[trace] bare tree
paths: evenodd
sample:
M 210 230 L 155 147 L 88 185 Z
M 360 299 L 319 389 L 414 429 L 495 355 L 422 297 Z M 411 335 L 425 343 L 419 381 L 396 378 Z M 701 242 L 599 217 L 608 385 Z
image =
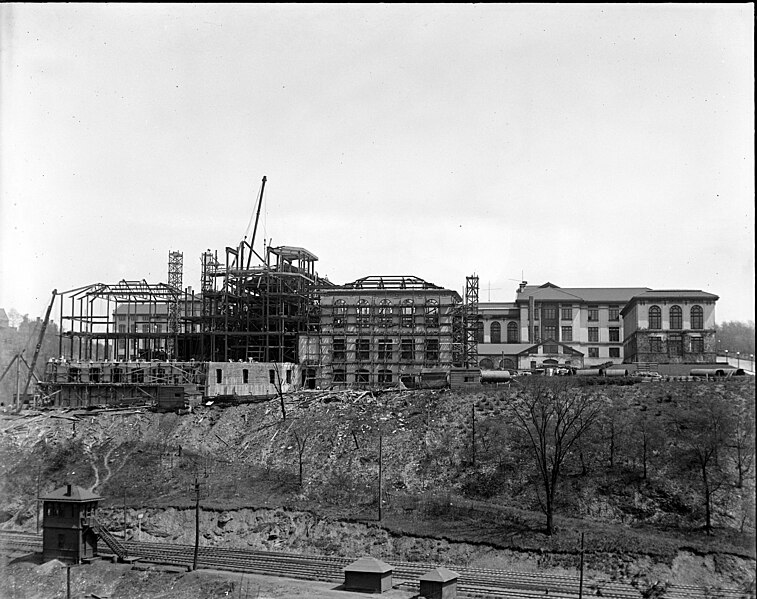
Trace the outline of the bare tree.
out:
M 302 487 L 303 483 L 303 458 L 306 445 L 309 435 L 306 433 L 302 433 L 298 434 L 297 430 L 294 430 L 293 432 L 297 445 L 298 454 L 299 470 L 299 486 Z
M 546 518 L 546 533 L 551 535 L 554 529 L 553 520 L 555 501 L 565 463 L 576 443 L 593 424 L 599 415 L 601 403 L 596 393 L 591 393 L 575 386 L 564 380 L 540 378 L 525 383 L 508 405 L 508 409 L 513 418 L 514 427 L 526 435 L 538 472 L 536 490 L 538 499 Z

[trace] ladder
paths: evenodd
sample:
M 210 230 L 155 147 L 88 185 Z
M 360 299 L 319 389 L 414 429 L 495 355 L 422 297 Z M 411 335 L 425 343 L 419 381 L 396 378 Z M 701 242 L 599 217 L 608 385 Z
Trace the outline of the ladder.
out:
M 91 520 L 93 530 L 118 557 L 120 560 L 125 561 L 128 557 L 128 553 L 126 547 L 103 525 L 92 515 Z

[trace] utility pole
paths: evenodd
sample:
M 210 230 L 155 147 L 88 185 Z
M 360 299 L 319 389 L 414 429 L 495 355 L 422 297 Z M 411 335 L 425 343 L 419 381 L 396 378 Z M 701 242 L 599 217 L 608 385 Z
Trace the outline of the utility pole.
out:
M 582 531 L 581 536 L 580 561 L 580 568 L 579 591 L 579 599 L 582 599 L 583 584 L 584 564 L 584 534 Z
M 123 535 L 124 543 L 126 540 L 127 529 L 126 506 L 126 492 L 124 489 L 123 498 Z
M 196 520 L 195 541 L 193 563 L 193 570 L 197 569 L 198 558 L 199 538 L 200 509 L 200 486 L 197 476 L 195 482 L 196 504 L 195 508 L 196 514 L 195 522 Z
M 378 487 L 378 521 L 381 522 L 382 518 L 382 473 L 383 468 L 382 447 L 382 433 L 380 430 L 379 435 L 379 464 Z
M 39 507 L 40 485 L 40 465 L 38 462 L 37 473 L 36 496 L 36 533 L 39 534 L 39 515 L 40 511 Z
M 471 410 L 472 424 L 471 442 L 472 444 L 472 464 L 475 469 L 476 463 L 476 458 L 475 435 L 475 403 L 474 403 Z
M 15 411 L 21 411 L 20 388 L 20 359 L 21 353 L 17 354 L 16 367 L 16 402 Z

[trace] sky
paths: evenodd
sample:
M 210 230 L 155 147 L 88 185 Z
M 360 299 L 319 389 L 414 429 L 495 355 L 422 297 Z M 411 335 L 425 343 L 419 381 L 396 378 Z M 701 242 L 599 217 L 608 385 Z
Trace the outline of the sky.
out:
M 248 230 L 264 175 L 267 179 L 256 244 L 302 246 L 318 256 L 317 271 L 340 285 L 368 275 L 413 275 L 463 293 L 466 275 L 479 275 L 481 301 L 513 301 L 519 280 L 570 287 L 649 287 L 655 289 L 701 289 L 718 295 L 716 320 L 754 320 L 755 177 L 754 173 L 754 4 L 42 4 L 0 4 L 0 307 L 43 317 L 52 292 L 125 279 L 166 282 L 169 251 L 183 251 L 185 286 L 200 287 L 200 253 L 238 245 Z

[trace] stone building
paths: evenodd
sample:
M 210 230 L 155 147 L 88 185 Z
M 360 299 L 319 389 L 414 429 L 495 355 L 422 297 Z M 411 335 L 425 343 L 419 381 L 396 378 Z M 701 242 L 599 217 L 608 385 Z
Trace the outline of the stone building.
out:
M 667 364 L 686 363 L 714 363 L 716 355 L 715 338 L 715 306 L 718 296 L 699 290 L 650 290 L 632 297 L 622 310 L 624 329 L 624 357 L 626 362 Z

